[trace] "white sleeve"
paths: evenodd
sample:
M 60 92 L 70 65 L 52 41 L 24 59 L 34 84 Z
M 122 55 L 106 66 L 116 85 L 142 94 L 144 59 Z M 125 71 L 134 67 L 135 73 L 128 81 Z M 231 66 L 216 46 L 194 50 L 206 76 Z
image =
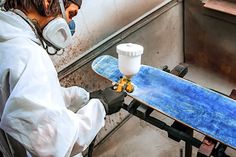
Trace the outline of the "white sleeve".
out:
M 61 87 L 63 95 L 64 95 L 64 99 L 66 107 L 70 109 L 71 111 L 75 112 L 77 111 L 87 104 L 89 100 L 89 92 L 88 92 L 84 89 L 80 87 L 74 86 L 70 87 L 67 88 Z
M 26 66 L 20 77 L 12 90 L 10 95 L 6 103 L 1 120 L 0 126 L 4 131 L 23 144 L 24 147 L 35 156 L 65 157 L 70 155 L 72 149 L 76 147 L 78 151 L 84 150 L 98 132 L 104 125 L 105 110 L 102 104 L 99 100 L 94 99 L 88 102 L 88 104 L 76 113 L 74 113 L 66 108 L 63 94 L 57 76 L 57 74 L 49 57 L 45 53 L 45 51 L 41 51 L 37 52 L 33 46 L 30 50 L 34 49 L 35 50 L 31 55 L 27 61 Z M 14 74 L 14 70 L 12 68 L 10 75 L 9 83 L 11 84 L 11 78 Z

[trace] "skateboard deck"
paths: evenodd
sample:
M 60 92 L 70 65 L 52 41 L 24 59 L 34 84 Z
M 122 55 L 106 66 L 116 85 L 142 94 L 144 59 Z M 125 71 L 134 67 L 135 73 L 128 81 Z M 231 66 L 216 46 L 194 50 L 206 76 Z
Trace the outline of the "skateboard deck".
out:
M 134 85 L 134 91 L 128 95 L 148 106 L 189 127 L 233 148 L 236 149 L 236 101 L 232 99 L 200 86 L 198 85 L 156 68 L 151 67 L 146 65 L 142 65 L 139 72 L 133 77 L 131 81 Z M 92 69 L 99 75 L 113 82 L 118 82 L 122 75 L 118 68 L 118 62 L 116 58 L 108 55 L 104 55 L 95 59 L 92 64 Z

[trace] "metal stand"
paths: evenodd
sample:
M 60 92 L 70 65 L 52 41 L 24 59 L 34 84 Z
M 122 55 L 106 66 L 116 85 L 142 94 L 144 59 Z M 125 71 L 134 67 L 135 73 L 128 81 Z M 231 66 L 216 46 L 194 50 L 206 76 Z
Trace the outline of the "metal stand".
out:
M 185 127 L 180 126 L 178 122 L 174 122 L 171 127 L 162 121 L 151 116 L 149 115 L 152 113 L 153 109 L 150 108 L 139 102 L 135 100 L 134 100 L 128 105 L 124 104 L 123 108 L 133 115 L 161 129 L 166 131 L 168 133 L 168 137 L 178 142 L 182 140 L 186 142 L 185 147 L 185 157 L 192 157 L 192 146 L 196 147 L 197 148 L 201 148 L 204 142 L 201 141 L 193 137 L 193 129 L 187 127 L 183 125 Z M 217 148 L 213 147 L 214 149 L 211 150 L 209 156 L 218 157 L 229 157 L 226 153 L 225 155 L 226 146 L 220 143 Z M 199 152 L 198 153 L 197 157 L 206 157 L 208 156 Z M 209 146 L 211 145 L 207 145 L 207 147 Z
M 170 126 L 176 129 L 185 133 L 191 137 L 193 137 L 193 129 L 190 128 L 176 121 Z M 187 141 L 185 143 L 185 157 L 191 157 L 192 155 L 192 144 Z M 182 141 L 181 140 L 180 138 L 176 137 L 175 136 L 168 133 L 168 137 L 178 142 Z

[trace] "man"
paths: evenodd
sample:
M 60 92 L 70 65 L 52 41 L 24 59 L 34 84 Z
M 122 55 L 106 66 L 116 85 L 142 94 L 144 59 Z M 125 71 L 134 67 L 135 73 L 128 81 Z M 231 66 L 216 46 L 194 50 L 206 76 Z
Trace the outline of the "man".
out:
M 0 150 L 7 156 L 15 156 L 19 157 L 24 156 L 60 157 L 73 156 L 84 151 L 105 123 L 104 119 L 106 114 L 111 114 L 119 111 L 124 100 L 125 93 L 116 93 L 110 87 L 102 91 L 97 91 L 90 94 L 83 89 L 78 87 L 65 88 L 61 87 L 58 80 L 56 71 L 46 51 L 49 47 L 53 47 L 56 51 L 64 48 L 71 42 L 71 33 L 67 23 L 71 24 L 73 18 L 77 13 L 81 5 L 81 1 L 71 0 L 6 0 L 0 12 L 0 116 L 1 120 L 0 127 L 2 130 L 0 138 Z

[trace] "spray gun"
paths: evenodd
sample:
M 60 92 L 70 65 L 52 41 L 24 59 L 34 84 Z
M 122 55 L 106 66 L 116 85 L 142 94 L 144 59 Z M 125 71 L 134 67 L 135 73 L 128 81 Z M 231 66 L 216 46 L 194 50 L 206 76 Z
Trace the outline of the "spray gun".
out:
M 118 66 L 120 71 L 123 75 L 118 82 L 114 85 L 114 89 L 118 92 L 127 91 L 125 92 L 132 93 L 134 90 L 134 86 L 131 81 L 132 77 L 136 74 L 137 74 L 141 66 L 141 56 L 143 53 L 143 46 L 135 44 L 129 43 L 124 43 L 126 44 L 121 44 L 116 47 L 116 50 L 118 54 Z
M 129 93 L 133 92 L 134 90 L 134 86 L 131 81 L 131 78 L 136 74 L 137 74 L 140 69 L 141 65 L 141 56 L 143 53 L 143 47 L 139 45 L 130 43 L 124 43 L 126 44 L 121 44 L 116 47 L 116 50 L 118 54 L 118 67 L 123 76 L 122 76 L 118 82 L 114 84 L 113 89 L 114 90 L 116 90 L 116 92 L 121 92 L 125 91 Z M 88 157 L 92 157 L 94 145 L 95 144 L 96 136 L 89 146 L 88 153 Z

